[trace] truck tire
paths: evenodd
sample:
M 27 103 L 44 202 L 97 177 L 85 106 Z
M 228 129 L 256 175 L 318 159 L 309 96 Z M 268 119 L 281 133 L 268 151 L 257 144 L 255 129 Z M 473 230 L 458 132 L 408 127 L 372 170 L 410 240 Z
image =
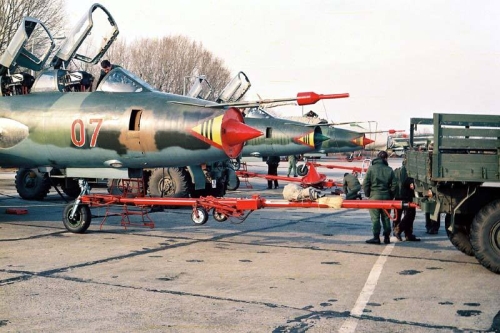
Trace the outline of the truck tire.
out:
M 475 252 L 476 259 L 485 267 L 495 273 L 500 274 L 500 200 L 496 200 L 481 209 L 476 215 L 472 223 L 471 238 L 471 242 Z
M 149 181 L 149 192 L 152 197 L 161 197 L 184 198 L 189 196 L 189 186 L 186 173 L 183 169 L 171 167 L 172 168 L 158 168 L 152 171 Z
M 121 179 L 109 179 L 107 182 L 107 190 L 109 194 L 114 195 L 120 196 L 124 196 L 124 187 L 123 180 Z M 127 198 L 130 198 L 142 196 L 141 189 L 138 187 L 142 186 L 138 183 L 131 182 L 128 186 L 129 186 L 128 191 L 129 191 L 126 195 Z
M 51 185 L 50 180 L 47 173 L 40 173 L 37 169 L 33 169 L 21 168 L 16 173 L 15 179 L 15 183 L 16 189 L 21 198 L 28 200 L 42 200 L 46 197 L 49 192 Z
M 71 179 L 66 179 L 66 181 L 62 180 L 61 187 L 64 193 L 69 197 L 73 199 L 77 198 L 80 195 L 81 191 L 77 180 Z
M 456 215 L 455 217 L 456 221 L 454 231 L 453 233 L 450 231 L 448 229 L 451 224 L 451 215 L 446 213 L 445 222 L 445 228 L 449 239 L 454 246 L 463 253 L 469 256 L 474 256 L 474 249 L 471 243 L 470 236 L 470 224 L 467 223 L 468 216 Z

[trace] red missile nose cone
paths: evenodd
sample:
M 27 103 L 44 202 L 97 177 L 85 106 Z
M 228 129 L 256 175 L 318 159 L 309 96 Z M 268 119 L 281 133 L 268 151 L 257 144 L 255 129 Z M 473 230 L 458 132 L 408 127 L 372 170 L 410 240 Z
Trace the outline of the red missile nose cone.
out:
M 328 99 L 345 98 L 349 97 L 349 93 L 335 94 L 317 94 L 313 92 L 301 92 L 297 94 L 297 104 L 300 105 L 306 105 L 315 104 L 318 100 Z
M 241 152 L 244 142 L 260 136 L 264 133 L 243 123 L 243 118 L 240 111 L 235 108 L 229 108 L 226 112 L 222 121 L 221 130 L 222 147 L 226 154 L 231 158 L 236 158 Z

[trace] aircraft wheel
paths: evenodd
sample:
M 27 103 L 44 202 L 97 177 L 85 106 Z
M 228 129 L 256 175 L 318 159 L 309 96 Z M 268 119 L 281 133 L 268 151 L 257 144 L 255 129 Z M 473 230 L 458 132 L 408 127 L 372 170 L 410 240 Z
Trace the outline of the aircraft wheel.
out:
M 149 189 L 151 196 L 156 197 L 188 197 L 189 191 L 189 187 L 187 179 L 186 173 L 183 169 L 179 168 L 175 168 L 158 168 L 153 171 L 149 180 Z
M 109 179 L 107 183 L 107 189 L 108 193 L 114 195 L 123 196 L 124 194 L 124 188 L 125 184 L 124 184 L 122 179 Z M 126 197 L 130 198 L 137 197 L 141 195 L 141 189 L 137 188 L 136 184 L 131 184 L 129 189 L 128 187 L 127 192 L 128 190 Z
M 303 176 L 307 175 L 308 171 L 308 169 L 307 165 L 303 164 L 302 164 L 298 166 L 297 167 L 297 173 L 299 176 Z
M 453 245 L 459 250 L 463 253 L 469 256 L 474 256 L 474 250 L 471 243 L 470 236 L 470 223 L 467 223 L 467 215 L 455 215 L 456 222 L 454 228 L 455 229 L 453 233 L 450 231 L 448 229 L 451 223 L 451 215 L 446 213 L 445 220 L 445 227 L 447 235 Z
M 62 189 L 65 194 L 69 197 L 74 199 L 78 197 L 81 192 L 81 190 L 79 186 L 78 181 L 73 179 L 67 179 L 64 181 L 63 179 L 61 186 Z
M 234 191 L 238 189 L 240 185 L 240 180 L 238 176 L 236 176 L 235 179 L 235 184 L 232 183 L 234 182 L 230 179 L 227 186 L 227 190 Z
M 472 223 L 471 240 L 474 250 L 476 259 L 485 267 L 495 273 L 500 274 L 500 200 L 496 200 L 481 209 L 476 215 Z
M 49 192 L 51 186 L 49 177 L 47 173 L 40 173 L 37 169 L 33 169 L 21 168 L 16 173 L 15 179 L 15 183 L 16 189 L 21 198 L 28 200 L 42 200 L 46 197 Z
M 219 212 L 214 209 L 213 212 L 213 218 L 218 222 L 223 222 L 227 220 L 229 218 L 224 214 Z
M 240 170 L 241 164 L 240 159 L 238 158 L 234 159 L 231 159 L 230 161 L 233 166 L 234 170 Z
M 202 225 L 206 223 L 208 219 L 208 215 L 207 211 L 203 208 L 197 207 L 192 213 L 191 217 L 194 224 L 198 225 Z
M 91 221 L 91 214 L 90 209 L 88 205 L 78 205 L 77 209 L 73 218 L 70 218 L 71 212 L 73 208 L 74 203 L 70 203 L 65 206 L 63 213 L 63 223 L 67 230 L 74 233 L 83 233 L 87 230 L 90 225 Z

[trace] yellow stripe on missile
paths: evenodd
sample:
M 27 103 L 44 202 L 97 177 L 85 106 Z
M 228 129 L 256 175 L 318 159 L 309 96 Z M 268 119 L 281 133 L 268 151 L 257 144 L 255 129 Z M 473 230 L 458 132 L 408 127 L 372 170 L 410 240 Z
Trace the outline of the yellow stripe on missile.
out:
M 314 147 L 314 131 L 304 136 L 297 139 L 300 142 L 308 146 L 313 147 Z
M 192 128 L 192 131 L 196 133 L 210 141 L 220 146 L 222 146 L 221 128 L 222 122 L 224 115 L 219 116 L 206 121 Z

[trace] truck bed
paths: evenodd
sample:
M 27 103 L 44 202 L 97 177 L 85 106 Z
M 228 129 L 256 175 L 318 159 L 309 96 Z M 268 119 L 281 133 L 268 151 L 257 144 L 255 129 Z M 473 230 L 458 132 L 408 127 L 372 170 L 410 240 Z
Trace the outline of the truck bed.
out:
M 410 145 L 414 131 L 418 125 L 434 125 L 433 142 L 424 150 L 410 149 L 407 153 L 407 169 L 410 176 L 425 183 L 438 182 L 500 182 L 500 116 L 492 115 L 435 114 L 433 118 L 411 118 Z

